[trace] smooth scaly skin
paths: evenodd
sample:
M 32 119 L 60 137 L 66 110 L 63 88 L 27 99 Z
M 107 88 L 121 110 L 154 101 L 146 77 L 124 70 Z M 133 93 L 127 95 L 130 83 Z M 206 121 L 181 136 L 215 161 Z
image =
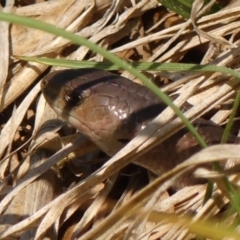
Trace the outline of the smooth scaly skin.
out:
M 42 91 L 47 101 L 56 113 L 98 145 L 104 152 L 111 156 L 118 151 L 142 129 L 151 120 L 164 110 L 166 105 L 148 89 L 123 77 L 98 69 L 85 69 L 56 71 L 49 74 L 42 80 Z M 196 152 L 201 149 L 193 136 L 185 130 L 182 130 L 151 150 L 150 152 L 141 156 L 135 163 L 148 169 L 154 173 L 159 175 L 172 168 L 189 157 Z M 209 145 L 219 143 L 223 133 L 222 129 L 208 121 L 199 120 L 195 123 L 199 132 L 204 138 Z M 179 180 L 175 187 L 180 188 L 187 185 L 191 185 L 200 181 L 194 179 L 190 173 Z M 230 139 L 234 143 L 234 138 Z

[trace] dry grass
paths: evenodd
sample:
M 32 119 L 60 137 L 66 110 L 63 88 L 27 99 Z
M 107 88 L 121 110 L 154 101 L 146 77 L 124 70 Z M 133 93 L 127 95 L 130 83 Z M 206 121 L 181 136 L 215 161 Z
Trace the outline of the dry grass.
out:
M 237 213 L 229 211 L 230 202 L 229 192 L 219 179 L 220 173 L 198 169 L 197 174 L 216 181 L 219 186 L 215 188 L 212 198 L 203 206 L 206 185 L 187 187 L 170 196 L 166 190 L 184 172 L 196 164 L 219 160 L 230 159 L 229 166 L 234 168 L 225 172 L 238 190 L 238 176 L 233 175 L 239 168 L 235 159 L 240 158 L 240 147 L 236 145 L 219 145 L 203 150 L 174 169 L 149 184 L 146 172 L 132 167 L 122 168 L 134 159 L 184 126 L 178 118 L 172 119 L 173 112 L 168 108 L 155 121 L 160 131 L 153 124 L 144 129 L 145 134 L 137 136 L 134 140 L 109 161 L 96 171 L 100 163 L 91 163 L 99 156 L 96 147 L 64 124 L 47 105 L 40 91 L 39 81 L 51 68 L 40 63 L 26 63 L 18 60 L 12 56 L 40 56 L 80 60 L 103 61 L 102 57 L 92 53 L 84 46 L 73 46 L 68 40 L 36 30 L 14 25 L 9 29 L 8 23 L 0 22 L 1 73 L 0 77 L 1 115 L 0 156 L 1 199 L 0 208 L 0 239 L 45 239 L 106 239 L 191 239 L 202 234 L 212 239 L 240 239 L 239 232 L 233 226 Z M 10 0 L 5 11 L 35 18 L 69 30 L 89 39 L 128 61 L 169 62 L 193 61 L 203 64 L 213 64 L 238 69 L 240 47 L 239 43 L 240 7 L 228 7 L 212 15 L 202 16 L 197 10 L 196 2 L 191 19 L 187 21 L 161 7 L 155 0 L 130 1 L 112 1 L 108 0 L 86 1 L 62 0 L 37 3 L 30 5 L 13 7 Z M 175 104 L 180 105 L 187 100 L 194 106 L 184 114 L 190 119 L 196 119 L 212 109 L 211 120 L 218 124 L 224 123 L 228 118 L 231 111 L 230 104 L 234 98 L 239 86 L 239 81 L 229 76 L 218 73 L 162 73 L 148 73 L 168 93 L 181 93 Z M 68 161 L 59 161 L 70 153 Z M 133 79 L 126 71 L 121 74 Z M 217 228 L 215 223 L 223 225 Z M 165 85 L 163 80 L 171 83 Z

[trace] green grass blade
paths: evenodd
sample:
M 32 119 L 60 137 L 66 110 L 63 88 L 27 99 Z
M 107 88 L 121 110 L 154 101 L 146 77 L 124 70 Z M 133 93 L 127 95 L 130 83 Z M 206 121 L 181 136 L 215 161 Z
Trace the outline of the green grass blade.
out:
M 130 65 L 139 71 L 149 70 L 150 71 L 169 71 L 186 72 L 184 71 L 193 72 L 219 72 L 233 76 L 240 80 L 240 73 L 232 69 L 226 67 L 222 67 L 214 65 L 201 65 L 197 64 L 171 63 L 160 63 L 138 62 L 128 62 L 129 66 Z M 73 60 L 57 59 L 41 57 L 42 58 L 33 57 L 17 56 L 18 59 L 46 64 L 52 66 L 59 66 L 69 68 L 84 68 L 93 67 L 107 70 L 111 71 L 116 70 L 122 69 L 117 65 L 110 62 L 101 62 L 79 61 Z
M 174 12 L 182 16 L 187 19 L 190 18 L 191 11 L 192 9 L 192 5 L 194 1 L 195 0 L 158 0 L 162 5 Z M 212 13 L 216 12 L 222 8 L 219 3 L 215 3 L 210 10 L 210 13 Z M 205 5 L 211 1 L 209 0 L 205 0 Z

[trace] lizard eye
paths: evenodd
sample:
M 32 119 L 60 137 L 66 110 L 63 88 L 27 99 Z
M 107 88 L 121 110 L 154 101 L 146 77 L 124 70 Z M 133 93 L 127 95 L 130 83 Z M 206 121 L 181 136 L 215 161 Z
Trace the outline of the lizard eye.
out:
M 81 104 L 82 98 L 81 94 L 74 92 L 73 92 L 69 94 L 65 93 L 65 100 L 68 102 L 66 103 L 73 105 L 71 106 L 76 106 Z

